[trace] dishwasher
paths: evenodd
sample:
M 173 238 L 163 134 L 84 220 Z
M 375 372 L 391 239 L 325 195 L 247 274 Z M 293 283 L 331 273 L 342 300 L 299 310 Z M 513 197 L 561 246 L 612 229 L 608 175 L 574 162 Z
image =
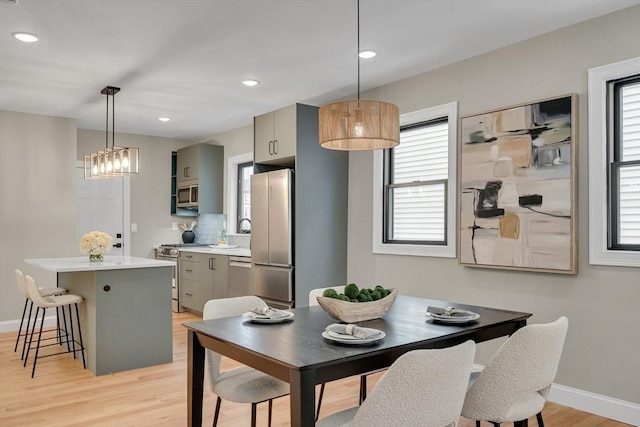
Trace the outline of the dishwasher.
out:
M 228 296 L 233 297 L 253 295 L 251 288 L 251 257 L 239 256 L 229 256 L 228 283 Z

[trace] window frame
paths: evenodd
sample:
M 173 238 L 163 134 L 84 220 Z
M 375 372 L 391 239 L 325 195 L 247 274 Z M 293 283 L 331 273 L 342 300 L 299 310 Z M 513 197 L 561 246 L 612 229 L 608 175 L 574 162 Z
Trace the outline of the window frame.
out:
M 236 164 L 236 208 L 235 223 L 236 233 L 241 234 L 251 234 L 251 227 L 249 227 L 249 231 L 247 232 L 242 231 L 240 227 L 240 220 L 242 219 L 240 214 L 241 208 L 244 204 L 243 196 L 243 189 L 241 185 L 242 180 L 241 171 L 245 168 L 249 167 L 253 168 L 254 163 L 252 159 L 251 161 Z
M 608 142 L 612 133 L 609 124 L 612 112 L 609 107 L 611 97 L 607 89 L 612 81 L 620 80 L 640 73 L 640 56 L 623 61 L 594 68 L 588 70 L 589 164 L 589 264 L 597 265 L 640 267 L 640 251 L 611 248 L 609 236 L 610 227 L 609 172 L 612 159 L 609 154 L 614 152 Z
M 394 153 L 393 149 L 385 149 L 383 157 L 384 178 L 383 187 L 383 227 L 382 236 L 384 244 L 402 244 L 425 245 L 442 246 L 447 244 L 448 238 L 447 232 L 448 218 L 447 200 L 448 180 L 442 179 L 423 181 L 418 181 L 403 183 L 390 183 L 393 172 L 393 161 Z M 393 205 L 389 206 L 390 196 L 390 190 L 396 188 L 438 185 L 439 184 L 444 184 L 444 212 L 445 216 L 444 221 L 444 240 L 440 241 L 418 240 L 407 240 L 393 239 L 389 238 L 390 231 Z M 433 119 L 422 121 L 401 126 L 400 131 L 401 133 L 406 130 L 416 129 L 433 125 L 448 123 L 448 117 L 441 117 Z
M 445 225 L 445 244 L 419 244 L 401 241 L 385 243 L 383 239 L 385 231 L 384 211 L 385 207 L 384 150 L 374 150 L 373 158 L 373 253 L 384 254 L 452 258 L 457 258 L 457 236 L 456 232 L 457 206 L 457 148 L 458 106 L 456 101 L 438 106 L 427 108 L 400 115 L 400 126 L 403 127 L 419 123 L 433 121 L 439 119 L 446 119 L 448 124 L 448 162 L 447 183 L 445 195 L 446 210 Z
M 247 162 L 253 162 L 253 152 L 246 153 L 229 157 L 227 163 L 227 230 L 228 234 L 238 234 L 237 226 L 238 192 L 238 165 Z M 240 235 L 248 235 L 243 233 Z

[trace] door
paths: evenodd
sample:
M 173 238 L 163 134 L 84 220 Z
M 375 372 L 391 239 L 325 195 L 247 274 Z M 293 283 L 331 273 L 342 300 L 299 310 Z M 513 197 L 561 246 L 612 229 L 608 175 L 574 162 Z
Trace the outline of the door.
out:
M 275 111 L 274 130 L 274 137 L 276 141 L 274 144 L 274 154 L 277 159 L 292 157 L 296 155 L 297 127 L 297 104 L 292 105 L 279 110 Z
M 270 160 L 273 154 L 274 126 L 274 113 L 270 112 L 256 117 L 254 119 L 254 162 L 259 163 Z
M 114 247 L 107 255 L 130 255 L 130 231 L 125 226 L 129 220 L 129 177 L 106 179 L 84 179 L 84 170 L 81 166 L 76 168 L 76 182 L 77 238 L 77 242 L 86 233 L 94 230 L 106 232 L 114 239 L 114 245 L 120 244 L 120 247 Z

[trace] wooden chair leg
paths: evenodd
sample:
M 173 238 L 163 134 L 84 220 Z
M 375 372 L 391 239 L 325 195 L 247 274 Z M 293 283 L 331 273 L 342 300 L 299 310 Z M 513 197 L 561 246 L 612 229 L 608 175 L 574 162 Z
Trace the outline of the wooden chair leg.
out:
M 540 411 L 536 416 L 538 425 L 538 427 L 544 427 L 544 424 L 542 414 Z
M 219 397 L 217 397 L 216 405 L 214 414 L 213 427 L 217 427 L 217 425 L 220 409 L 222 399 Z
M 319 394 L 319 398 L 318 400 L 316 413 L 315 420 L 317 422 L 319 418 L 319 413 L 320 413 L 323 396 L 324 393 L 325 383 L 322 383 L 321 386 Z

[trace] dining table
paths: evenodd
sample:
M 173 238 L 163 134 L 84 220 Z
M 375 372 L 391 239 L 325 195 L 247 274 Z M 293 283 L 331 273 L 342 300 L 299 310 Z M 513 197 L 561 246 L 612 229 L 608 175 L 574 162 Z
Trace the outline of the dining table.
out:
M 188 426 L 202 426 L 205 361 L 205 349 L 209 349 L 289 383 L 290 387 L 290 413 L 291 427 L 313 426 L 315 422 L 315 385 L 388 367 L 401 355 L 411 350 L 445 348 L 471 340 L 477 343 L 511 335 L 526 324 L 531 313 L 442 301 L 403 295 L 398 295 L 390 310 L 381 318 L 360 322 L 358 326 L 378 329 L 386 334 L 383 339 L 364 345 L 342 344 L 323 337 L 322 333 L 328 325 L 339 322 L 332 318 L 319 306 L 292 308 L 293 317 L 280 323 L 255 323 L 241 316 L 183 323 L 188 332 L 188 374 L 187 406 Z M 446 324 L 435 321 L 426 314 L 429 306 L 438 307 L 453 307 L 478 313 L 479 319 L 466 323 Z

